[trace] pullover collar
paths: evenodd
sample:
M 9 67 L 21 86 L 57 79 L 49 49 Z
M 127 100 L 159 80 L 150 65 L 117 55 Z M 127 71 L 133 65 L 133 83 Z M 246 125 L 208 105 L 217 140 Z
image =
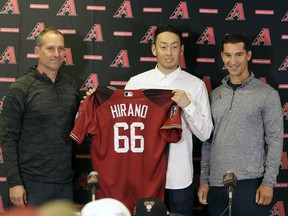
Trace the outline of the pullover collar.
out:
M 52 83 L 51 79 L 44 73 L 39 73 L 41 72 L 37 70 L 37 66 L 33 67 L 30 67 L 29 71 L 26 73 L 37 78 L 38 79 L 43 81 L 46 82 Z M 61 76 L 61 74 L 59 70 L 58 72 L 55 80 L 55 84 L 58 81 Z
M 250 70 L 250 75 L 239 88 L 243 88 L 244 87 L 249 83 L 250 83 L 253 78 L 254 80 L 254 76 L 255 77 L 253 72 L 251 71 Z M 228 83 L 230 78 L 230 75 L 227 75 L 227 76 L 223 78 L 222 82 L 225 87 L 232 88 Z

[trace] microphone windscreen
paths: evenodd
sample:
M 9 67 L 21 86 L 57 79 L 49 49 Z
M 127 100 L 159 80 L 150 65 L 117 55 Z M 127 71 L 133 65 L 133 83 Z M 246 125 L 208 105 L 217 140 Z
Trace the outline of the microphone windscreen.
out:
M 223 182 L 224 186 L 232 186 L 234 188 L 238 187 L 237 186 L 237 179 L 234 173 L 232 172 L 228 172 L 224 175 L 223 176 Z
M 91 171 L 87 178 L 87 182 L 89 186 L 95 184 L 97 185 L 98 183 L 98 173 L 96 171 L 92 171 L 92 173 Z

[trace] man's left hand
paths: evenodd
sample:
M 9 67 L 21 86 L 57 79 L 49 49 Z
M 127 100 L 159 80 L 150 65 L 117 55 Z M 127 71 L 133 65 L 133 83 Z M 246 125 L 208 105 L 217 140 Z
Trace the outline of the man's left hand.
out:
M 180 108 L 184 108 L 188 106 L 191 102 L 188 97 L 186 93 L 185 92 L 185 91 L 177 89 L 176 89 L 172 91 L 173 95 L 173 97 L 171 98 Z
M 271 203 L 273 196 L 273 188 L 270 187 L 265 185 L 261 184 L 259 188 L 257 189 L 255 198 L 255 202 L 259 205 L 269 205 Z

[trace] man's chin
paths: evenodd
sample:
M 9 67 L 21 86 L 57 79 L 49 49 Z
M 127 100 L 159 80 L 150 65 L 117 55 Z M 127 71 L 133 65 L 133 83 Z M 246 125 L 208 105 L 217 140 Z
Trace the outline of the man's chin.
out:
M 174 70 L 179 66 L 177 65 L 165 65 L 165 69 L 168 70 Z
M 50 67 L 50 71 L 57 73 L 59 70 L 60 66 L 58 67 L 59 66 L 55 67 Z

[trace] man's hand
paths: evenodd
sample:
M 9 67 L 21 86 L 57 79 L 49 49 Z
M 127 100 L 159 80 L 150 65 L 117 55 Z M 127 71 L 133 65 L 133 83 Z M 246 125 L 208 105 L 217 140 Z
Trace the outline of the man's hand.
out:
M 188 106 L 191 102 L 185 92 L 185 91 L 177 89 L 176 89 L 172 91 L 173 95 L 173 97 L 171 98 L 180 108 L 184 108 Z
M 270 187 L 265 185 L 261 184 L 257 190 L 256 192 L 255 201 L 258 205 L 269 205 L 271 203 L 273 196 L 273 188 Z
M 198 195 L 199 202 L 202 204 L 206 205 L 208 204 L 207 200 L 208 196 L 209 186 L 206 182 L 205 184 L 200 184 L 197 195 Z
M 23 185 L 19 185 L 12 187 L 9 189 L 9 193 L 10 199 L 14 206 L 20 207 L 24 208 L 27 203 L 27 200 L 26 191 Z
M 88 97 L 86 96 L 89 96 L 95 92 L 97 90 L 93 88 L 89 88 L 87 92 L 86 90 L 86 95 L 83 96 L 83 100 L 81 100 L 81 103 L 83 103 L 86 98 Z

